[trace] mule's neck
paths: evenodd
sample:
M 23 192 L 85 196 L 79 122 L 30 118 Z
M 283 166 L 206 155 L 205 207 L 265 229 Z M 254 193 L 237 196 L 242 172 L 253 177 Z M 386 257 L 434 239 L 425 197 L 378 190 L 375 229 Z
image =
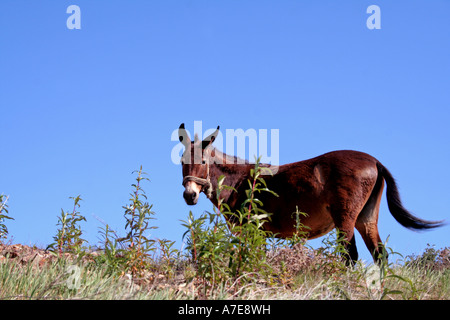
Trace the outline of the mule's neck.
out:
M 244 182 L 245 184 L 250 175 L 250 171 L 255 165 L 247 163 L 242 164 L 236 163 L 227 163 L 221 162 L 220 164 L 216 163 L 210 163 L 209 166 L 210 181 L 212 186 L 212 195 L 210 199 L 213 204 L 218 207 L 217 193 L 218 187 L 218 181 L 219 177 L 223 175 L 225 179 L 222 184 L 228 186 L 235 188 L 237 191 Z M 238 194 L 236 191 L 228 190 L 221 190 L 220 198 L 232 208 L 235 206 L 238 199 Z

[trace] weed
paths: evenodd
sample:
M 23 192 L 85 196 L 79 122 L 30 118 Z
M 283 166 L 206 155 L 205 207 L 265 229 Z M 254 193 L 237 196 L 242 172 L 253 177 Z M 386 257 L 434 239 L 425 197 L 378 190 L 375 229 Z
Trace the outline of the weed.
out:
M 81 238 L 82 234 L 82 230 L 79 224 L 82 221 L 86 221 L 86 218 L 77 211 L 80 206 L 79 202 L 82 200 L 79 194 L 77 197 L 69 197 L 74 200 L 74 205 L 73 209 L 71 213 L 65 212 L 61 208 L 61 214 L 58 220 L 57 226 L 59 226 L 57 233 L 53 238 L 55 242 L 49 245 L 47 249 L 58 253 L 59 257 L 63 253 L 67 253 L 80 254 L 84 251 L 83 244 L 87 241 Z
M 173 248 L 175 241 L 171 241 L 166 239 L 156 239 L 159 253 L 158 258 L 158 263 L 156 263 L 158 266 L 158 271 L 166 275 L 170 279 L 175 276 L 175 271 L 180 263 L 181 265 L 182 263 L 180 250 Z
M 289 245 L 292 247 L 299 243 L 303 245 L 305 244 L 309 233 L 307 230 L 311 228 L 308 227 L 301 223 L 301 217 L 307 217 L 308 215 L 309 214 L 299 211 L 298 206 L 296 206 L 296 211 L 291 215 L 295 216 L 295 231 L 292 237 L 288 238 L 287 240 Z
M 157 228 L 150 225 L 150 220 L 154 219 L 154 212 L 151 210 L 153 205 L 148 204 L 146 194 L 141 185 L 141 181 L 150 180 L 144 176 L 148 173 L 142 172 L 142 165 L 139 171 L 135 171 L 138 175 L 136 179 L 136 183 L 131 186 L 135 189 L 130 195 L 130 203 L 122 208 L 125 209 L 124 217 L 126 221 L 125 228 L 127 234 L 125 237 L 118 240 L 125 249 L 120 251 L 127 260 L 127 270 L 133 274 L 142 274 L 149 266 L 151 253 L 156 250 L 155 244 L 155 240 L 148 238 L 147 234 L 149 230 Z
M 1 244 L 3 240 L 6 240 L 9 232 L 5 224 L 6 219 L 10 220 L 14 220 L 13 218 L 8 215 L 8 204 L 7 204 L 9 197 L 2 194 L 0 194 L 0 242 Z
M 106 223 L 104 228 L 100 227 L 99 234 L 102 239 L 103 247 L 100 252 L 100 254 L 93 260 L 98 265 L 104 265 L 109 274 L 118 272 L 122 274 L 122 267 L 126 264 L 126 260 L 124 256 L 120 253 L 123 248 L 121 243 L 115 231 L 110 228 Z M 121 248 L 118 247 L 121 246 Z

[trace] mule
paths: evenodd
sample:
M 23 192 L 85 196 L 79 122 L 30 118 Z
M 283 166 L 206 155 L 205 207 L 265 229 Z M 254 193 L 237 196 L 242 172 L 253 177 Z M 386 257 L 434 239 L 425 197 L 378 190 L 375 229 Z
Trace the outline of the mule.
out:
M 278 196 L 268 193 L 258 194 L 266 211 L 272 213 L 270 220 L 264 224 L 263 228 L 281 238 L 291 237 L 296 230 L 294 213 L 297 208 L 308 215 L 302 218 L 301 223 L 308 228 L 308 239 L 313 239 L 321 236 L 336 228 L 344 234 L 344 245 L 347 252 L 346 258 L 349 263 L 354 263 L 358 258 L 354 231 L 356 227 L 369 250 L 377 263 L 383 248 L 378 229 L 378 222 L 380 203 L 385 183 L 387 185 L 386 196 L 389 210 L 394 218 L 404 227 L 414 230 L 424 230 L 441 226 L 444 221 L 429 221 L 418 218 L 406 210 L 402 204 L 396 183 L 392 175 L 377 159 L 366 153 L 348 150 L 330 152 L 311 159 L 278 166 L 264 165 L 269 169 L 274 169 L 275 174 L 264 177 L 269 189 L 275 192 Z M 218 202 L 216 197 L 217 181 L 221 174 L 225 176 L 224 184 L 231 186 L 235 191 L 225 190 L 220 193 L 221 199 L 230 206 L 231 210 L 237 210 L 246 197 L 245 190 L 249 188 L 247 181 L 250 177 L 250 171 L 255 165 L 248 162 L 237 164 L 237 159 L 215 149 L 212 145 L 219 131 L 219 126 L 215 132 L 202 141 L 190 141 L 183 123 L 179 128 L 179 140 L 186 148 L 181 158 L 184 190 L 183 197 L 188 205 L 195 205 L 202 191 L 217 208 Z

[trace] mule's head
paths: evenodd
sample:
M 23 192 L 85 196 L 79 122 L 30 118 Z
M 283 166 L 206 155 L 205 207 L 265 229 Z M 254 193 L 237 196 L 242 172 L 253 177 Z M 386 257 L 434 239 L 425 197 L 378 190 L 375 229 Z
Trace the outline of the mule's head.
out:
M 209 147 L 214 141 L 219 131 L 219 125 L 216 130 L 216 131 L 202 141 L 196 139 L 192 142 L 187 134 L 183 123 L 179 128 L 179 141 L 185 146 L 185 150 L 181 158 L 183 178 L 183 185 L 185 189 L 183 193 L 183 197 L 188 205 L 195 205 L 198 201 L 199 195 L 202 191 L 206 194 L 208 198 L 211 197 L 212 188 L 210 180 L 209 171 L 210 160 L 212 151 Z

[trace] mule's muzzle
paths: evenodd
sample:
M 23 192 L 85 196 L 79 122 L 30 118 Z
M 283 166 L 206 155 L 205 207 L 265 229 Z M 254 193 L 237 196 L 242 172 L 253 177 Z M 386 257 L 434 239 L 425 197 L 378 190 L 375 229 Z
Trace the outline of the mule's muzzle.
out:
M 197 204 L 200 192 L 204 192 L 209 199 L 211 197 L 212 187 L 210 182 L 209 177 L 205 179 L 192 176 L 185 176 L 182 183 L 185 188 L 183 195 L 185 200 L 188 205 L 193 205 Z
M 188 205 L 193 205 L 197 204 L 199 196 L 199 195 L 197 192 L 193 191 L 189 191 L 185 190 L 183 193 L 183 196 L 185 200 Z

